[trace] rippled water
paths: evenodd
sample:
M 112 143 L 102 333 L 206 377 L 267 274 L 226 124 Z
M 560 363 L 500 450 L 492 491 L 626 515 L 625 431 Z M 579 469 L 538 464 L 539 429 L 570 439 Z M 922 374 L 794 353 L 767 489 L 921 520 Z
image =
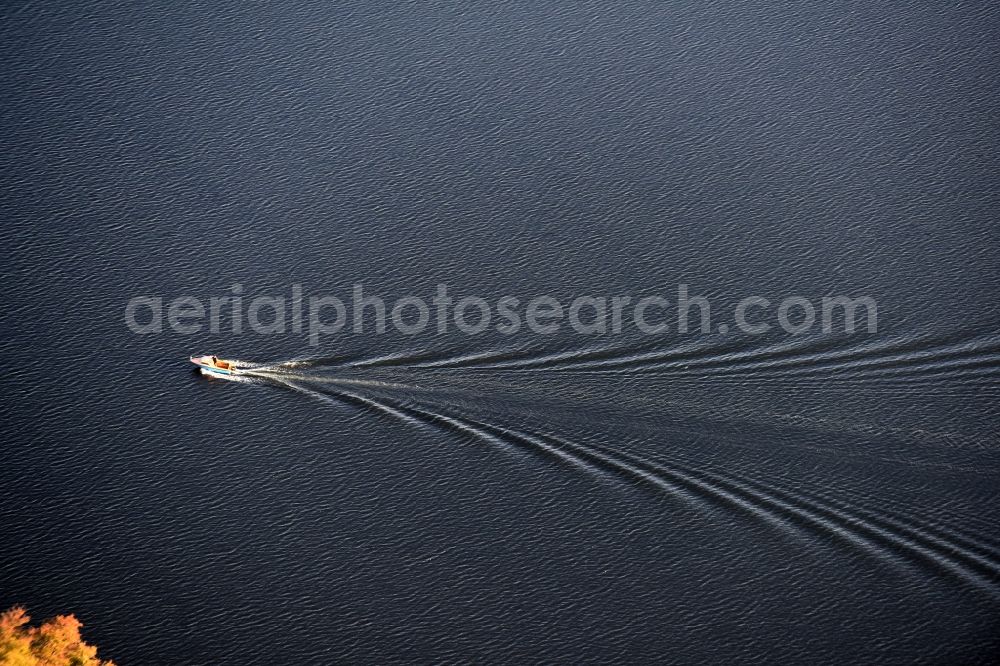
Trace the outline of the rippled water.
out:
M 566 661 L 824 663 L 989 663 L 997 650 L 1000 573 L 997 484 L 1000 480 L 996 100 L 997 10 L 983 3 L 876 2 L 763 9 L 714 3 L 476 3 L 331 6 L 298 2 L 232 6 L 15 3 L 2 11 L 2 240 L 6 299 L 2 317 L 4 445 L 0 466 L 0 607 L 24 602 L 35 616 L 75 612 L 103 655 L 123 664 Z M 246 295 L 287 294 L 291 284 L 345 297 L 356 282 L 385 297 L 430 296 L 441 282 L 457 296 L 671 295 L 683 283 L 723 312 L 743 296 L 870 296 L 879 302 L 877 333 L 584 335 L 341 332 L 312 347 L 304 334 L 132 334 L 122 317 L 129 297 L 223 296 L 238 282 Z M 201 376 L 185 360 L 203 351 L 244 360 L 252 369 L 236 381 Z

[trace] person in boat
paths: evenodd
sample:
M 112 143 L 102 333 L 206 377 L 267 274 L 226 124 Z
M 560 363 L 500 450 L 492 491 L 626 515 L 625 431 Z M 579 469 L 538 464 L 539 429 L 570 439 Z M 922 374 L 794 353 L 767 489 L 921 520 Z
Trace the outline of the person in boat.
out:
M 223 369 L 232 369 L 232 364 L 227 361 L 220 361 L 217 356 L 213 355 L 209 358 L 211 358 L 213 366 Z

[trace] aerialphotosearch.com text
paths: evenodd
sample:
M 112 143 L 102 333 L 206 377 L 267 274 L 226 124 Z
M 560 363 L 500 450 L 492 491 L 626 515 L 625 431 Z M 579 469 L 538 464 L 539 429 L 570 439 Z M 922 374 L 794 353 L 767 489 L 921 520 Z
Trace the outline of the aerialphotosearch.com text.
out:
M 678 284 L 674 299 L 658 295 L 583 295 L 563 300 L 550 295 L 502 296 L 492 300 L 473 295 L 455 296 L 446 284 L 440 284 L 429 298 L 409 294 L 393 299 L 366 292 L 362 284 L 354 284 L 349 299 L 330 294 L 306 294 L 298 283 L 291 286 L 289 295 L 244 296 L 243 284 L 233 284 L 224 295 L 206 297 L 179 296 L 168 299 L 158 295 L 138 295 L 127 301 L 124 316 L 127 325 L 135 334 L 154 334 L 169 331 L 180 334 L 213 333 L 304 334 L 312 347 L 333 334 L 381 334 L 390 329 L 405 335 L 453 332 L 476 336 L 490 330 L 509 337 L 520 334 L 551 335 L 566 330 L 581 335 L 619 334 L 632 328 L 644 334 L 736 332 L 756 336 L 778 328 L 792 336 L 812 331 L 853 333 L 860 325 L 871 334 L 877 332 L 877 303 L 869 296 L 826 296 L 811 299 L 797 294 L 778 299 L 750 295 L 719 311 L 725 313 L 724 320 L 712 325 L 717 313 L 707 297 L 691 294 L 687 284 Z

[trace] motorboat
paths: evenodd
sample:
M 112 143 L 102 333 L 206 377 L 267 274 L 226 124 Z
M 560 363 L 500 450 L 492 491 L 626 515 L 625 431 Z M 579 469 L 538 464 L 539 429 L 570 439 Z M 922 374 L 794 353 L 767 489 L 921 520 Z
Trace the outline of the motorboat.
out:
M 240 370 L 233 361 L 221 359 L 214 355 L 192 355 L 189 360 L 204 372 L 226 376 L 239 374 Z

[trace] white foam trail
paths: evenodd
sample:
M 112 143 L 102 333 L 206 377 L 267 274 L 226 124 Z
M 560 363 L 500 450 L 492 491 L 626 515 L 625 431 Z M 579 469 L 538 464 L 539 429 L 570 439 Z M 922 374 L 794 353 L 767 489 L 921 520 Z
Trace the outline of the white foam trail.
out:
M 361 368 L 374 365 L 376 366 L 387 361 L 395 361 L 408 358 L 413 355 L 409 352 L 398 352 L 395 353 L 379 356 L 369 358 L 351 362 L 346 364 L 349 367 L 356 367 Z
M 375 380 L 368 380 L 328 377 L 319 377 L 287 372 L 265 368 L 252 369 L 247 373 L 263 377 L 267 377 L 285 381 L 291 380 L 310 383 L 319 383 L 360 386 L 380 388 L 392 388 L 410 390 L 415 390 L 419 388 L 411 385 Z
M 474 363 L 478 361 L 495 359 L 498 354 L 512 354 L 521 350 L 505 350 L 500 352 L 492 351 L 480 352 L 457 356 L 453 356 L 448 358 L 415 363 L 412 367 L 427 368 L 448 368 L 454 365 L 460 366 L 469 363 Z

